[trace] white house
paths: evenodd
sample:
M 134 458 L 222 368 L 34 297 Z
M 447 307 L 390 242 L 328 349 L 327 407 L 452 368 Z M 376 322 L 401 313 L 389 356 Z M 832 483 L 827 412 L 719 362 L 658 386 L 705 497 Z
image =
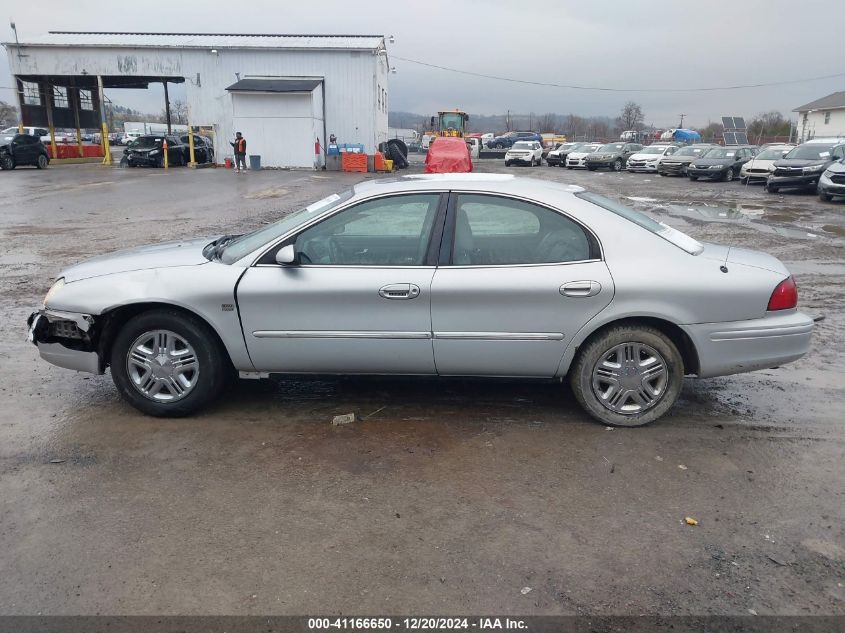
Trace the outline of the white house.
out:
M 845 91 L 839 91 L 801 106 L 792 111 L 798 113 L 798 140 L 802 142 L 817 137 L 845 137 Z
M 213 129 L 216 156 L 221 159 L 233 152 L 229 143 L 240 130 L 247 140 L 247 153 L 260 155 L 262 165 L 284 167 L 320 167 L 323 158 L 316 151 L 316 142 L 324 149 L 329 135 L 334 134 L 341 143 L 363 144 L 366 152 L 373 153 L 379 143 L 388 139 L 388 59 L 383 35 L 325 35 L 75 32 L 54 32 L 15 43 L 4 42 L 17 90 L 24 125 L 66 127 L 99 127 L 102 88 L 145 87 L 152 83 L 185 83 L 189 124 Z

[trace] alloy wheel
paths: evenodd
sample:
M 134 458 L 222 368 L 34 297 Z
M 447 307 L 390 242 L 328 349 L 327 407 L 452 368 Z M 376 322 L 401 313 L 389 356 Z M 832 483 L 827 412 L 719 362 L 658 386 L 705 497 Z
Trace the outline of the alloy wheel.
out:
M 666 362 L 660 353 L 651 346 L 636 342 L 627 342 L 612 347 L 599 358 L 592 371 L 592 388 L 595 395 L 604 407 L 618 414 L 627 415 L 639 414 L 655 406 L 662 398 L 666 391 L 669 374 Z
M 189 342 L 179 335 L 169 330 L 155 330 L 144 333 L 135 340 L 130 347 L 126 357 L 126 370 L 132 384 L 145 397 L 158 402 L 173 402 L 186 397 L 195 387 L 199 379 L 200 369 L 197 354 Z

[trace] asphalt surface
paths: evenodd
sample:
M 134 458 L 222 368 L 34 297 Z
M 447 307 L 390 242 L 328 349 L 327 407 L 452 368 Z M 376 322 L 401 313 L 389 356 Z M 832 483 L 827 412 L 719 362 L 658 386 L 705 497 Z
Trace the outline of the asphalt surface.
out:
M 158 171 L 81 165 L 0 173 L 0 315 L 5 325 L 0 354 L 0 614 L 396 614 L 400 613 L 627 614 L 845 614 L 845 314 L 845 202 L 821 203 L 813 195 L 771 194 L 735 183 L 707 183 L 645 175 L 575 172 L 557 168 L 512 168 L 507 171 L 575 183 L 621 199 L 700 239 L 767 250 L 785 261 L 798 280 L 802 310 L 827 317 L 818 326 L 811 355 L 787 367 L 725 378 L 687 381 L 676 408 L 649 428 L 608 430 L 581 413 L 566 386 L 540 382 L 352 378 L 274 380 L 242 383 L 206 412 L 186 420 L 145 418 L 119 399 L 109 376 L 88 376 L 48 366 L 25 340 L 25 322 L 63 266 L 94 255 L 135 244 L 248 229 L 369 176 L 358 174 L 270 171 L 238 175 L 219 169 Z M 331 426 L 332 416 L 355 411 L 365 420 L 343 427 Z M 479 171 L 506 171 L 501 161 L 478 161 Z

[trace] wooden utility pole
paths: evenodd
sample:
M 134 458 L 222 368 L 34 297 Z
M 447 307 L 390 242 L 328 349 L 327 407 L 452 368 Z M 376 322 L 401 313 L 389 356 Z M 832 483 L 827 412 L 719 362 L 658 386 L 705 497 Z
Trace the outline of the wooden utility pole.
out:
M 165 79 L 163 82 L 165 102 L 166 106 L 165 110 L 167 130 L 168 135 L 172 134 L 171 123 L 171 116 L 169 96 L 168 89 L 168 83 Z

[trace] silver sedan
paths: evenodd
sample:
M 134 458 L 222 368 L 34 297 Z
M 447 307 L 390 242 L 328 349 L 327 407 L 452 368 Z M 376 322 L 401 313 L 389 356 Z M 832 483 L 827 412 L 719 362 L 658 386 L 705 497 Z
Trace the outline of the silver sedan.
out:
M 522 377 L 568 380 L 580 405 L 603 425 L 640 426 L 661 417 L 676 401 L 685 375 L 709 377 L 773 367 L 801 358 L 809 349 L 814 320 L 797 310 L 797 288 L 789 272 L 778 259 L 760 252 L 699 242 L 613 200 L 570 186 L 506 175 L 450 174 L 373 181 L 324 199 L 248 234 L 153 245 L 99 257 L 65 269 L 29 322 L 29 334 L 44 359 L 60 367 L 102 374 L 108 366 L 118 390 L 133 406 L 150 415 L 185 416 L 214 399 L 230 377 L 263 378 L 272 373 Z

